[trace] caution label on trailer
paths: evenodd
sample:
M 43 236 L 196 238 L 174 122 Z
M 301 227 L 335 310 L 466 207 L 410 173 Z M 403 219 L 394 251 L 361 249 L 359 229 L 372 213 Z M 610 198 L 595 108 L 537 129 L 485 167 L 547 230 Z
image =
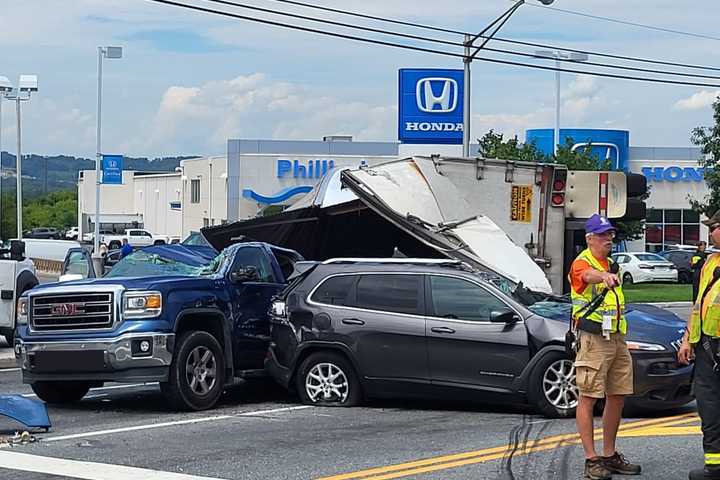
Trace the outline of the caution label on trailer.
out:
M 531 185 L 512 185 L 511 196 L 511 221 L 526 223 L 531 223 L 532 199 L 533 191 Z

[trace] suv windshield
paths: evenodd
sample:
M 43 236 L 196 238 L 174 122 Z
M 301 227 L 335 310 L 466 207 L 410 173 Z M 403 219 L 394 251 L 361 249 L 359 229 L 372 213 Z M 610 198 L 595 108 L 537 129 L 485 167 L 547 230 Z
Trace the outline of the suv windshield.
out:
M 565 320 L 570 318 L 572 304 L 568 302 L 564 302 L 548 300 L 541 301 L 526 307 L 534 313 L 540 316 L 547 318 Z
M 214 272 L 217 266 L 213 270 L 206 273 L 207 269 L 217 261 L 217 257 L 208 265 L 204 266 L 190 265 L 168 257 L 154 253 L 149 253 L 142 250 L 139 250 L 124 258 L 114 266 L 112 270 L 105 276 L 106 278 L 121 277 L 162 276 L 198 276 Z

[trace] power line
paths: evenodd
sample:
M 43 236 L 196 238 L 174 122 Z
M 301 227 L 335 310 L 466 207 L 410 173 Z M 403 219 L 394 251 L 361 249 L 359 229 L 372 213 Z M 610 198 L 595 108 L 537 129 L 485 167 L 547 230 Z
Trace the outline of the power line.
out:
M 369 27 L 351 24 L 325 19 L 286 12 L 244 4 L 227 0 L 203 0 L 207 2 L 216 3 L 256 11 L 316 22 L 348 28 L 361 30 L 406 38 L 410 39 L 430 42 L 452 46 L 464 47 L 464 43 L 444 40 L 440 39 L 415 35 Z
M 711 75 L 692 74 L 688 73 L 676 72 L 662 70 L 646 69 L 646 68 L 617 65 L 608 64 L 590 61 L 583 61 L 582 63 L 586 65 L 599 66 L 597 67 L 620 69 L 622 70 L 658 74 L 696 78 L 703 78 L 720 80 L 720 77 Z M 483 50 L 499 53 L 503 53 L 532 58 L 537 58 L 536 54 L 498 49 L 486 47 Z M 558 58 L 553 58 L 553 60 L 564 62 L 578 63 L 572 59 Z
M 374 44 L 435 54 L 458 58 L 465 58 L 465 55 L 456 53 L 396 43 L 321 30 L 264 19 L 246 16 L 168 0 L 149 0 L 149 1 L 182 8 L 229 17 L 264 24 L 334 37 Z M 619 79 L 642 81 L 653 83 L 720 88 L 720 84 L 712 84 L 631 76 L 564 68 L 536 65 L 485 57 L 476 57 L 480 61 L 508 65 L 519 66 L 543 70 L 564 72 Z
M 204 0 L 209 2 L 277 15 L 347 28 L 417 40 L 459 47 L 464 47 L 465 43 L 448 41 L 430 37 L 426 37 L 364 26 L 351 24 L 309 16 L 254 6 L 228 0 Z M 585 64 L 594 66 L 647 73 L 694 78 L 702 78 L 720 80 L 718 76 L 685 73 L 609 64 L 605 63 L 586 61 Z M 483 49 L 497 53 L 533 58 L 537 58 L 534 54 L 486 47 L 478 47 L 476 54 Z M 569 59 L 558 58 L 557 60 L 565 62 L 573 62 Z
M 403 21 L 395 19 L 364 14 L 356 12 L 321 6 L 307 3 L 295 0 L 267 0 L 276 2 L 345 15 L 399 25 L 439 32 L 461 35 L 473 35 L 473 33 L 465 31 L 449 29 L 425 24 Z M 686 68 L 720 71 L 720 68 L 698 65 L 673 62 L 598 52 L 589 51 L 536 43 L 519 41 L 501 37 L 494 37 L 493 40 L 506 43 L 580 53 L 590 54 L 605 57 L 631 61 L 664 65 Z M 540 7 L 540 5 L 530 4 L 529 5 Z
M 667 28 L 633 22 L 590 14 L 548 6 L 533 4 L 528 4 L 534 7 L 543 8 L 567 14 L 573 15 L 605 21 L 620 24 L 642 28 L 669 33 L 676 34 L 698 38 L 720 41 L 720 37 L 711 36 L 711 35 L 689 32 Z
M 294 0 L 270 0 L 272 1 L 325 11 L 335 13 L 384 22 L 424 29 L 447 33 L 462 35 L 471 35 L 471 32 L 466 32 L 427 25 L 386 18 L 365 14 L 327 7 L 317 5 L 309 4 Z
M 498 37 L 492 40 L 507 43 L 544 48 L 569 52 L 582 53 L 597 56 L 617 59 L 631 61 L 662 65 L 712 71 L 720 71 L 720 67 L 714 67 L 689 64 L 642 58 L 640 57 L 625 56 L 592 51 L 547 45 L 521 41 Z

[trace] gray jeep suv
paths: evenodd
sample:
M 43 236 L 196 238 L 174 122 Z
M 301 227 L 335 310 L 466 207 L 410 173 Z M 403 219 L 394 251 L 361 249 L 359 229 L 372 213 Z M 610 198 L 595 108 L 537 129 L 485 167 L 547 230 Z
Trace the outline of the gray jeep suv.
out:
M 563 343 L 571 307 L 567 298 L 535 294 L 496 275 L 477 271 L 458 261 L 403 259 L 336 259 L 323 262 L 299 262 L 291 282 L 270 306 L 271 340 L 265 367 L 282 386 L 296 389 L 302 401 L 309 404 L 352 406 L 369 397 L 394 397 L 457 398 L 487 402 L 530 403 L 548 417 L 573 417 L 577 401 L 574 366 L 565 353 Z M 682 334 L 683 321 L 661 310 L 630 310 L 627 315 L 631 327 L 627 340 L 633 354 L 635 373 L 635 392 L 642 405 L 663 408 L 677 407 L 692 400 L 689 390 L 691 368 L 676 364 L 674 343 Z

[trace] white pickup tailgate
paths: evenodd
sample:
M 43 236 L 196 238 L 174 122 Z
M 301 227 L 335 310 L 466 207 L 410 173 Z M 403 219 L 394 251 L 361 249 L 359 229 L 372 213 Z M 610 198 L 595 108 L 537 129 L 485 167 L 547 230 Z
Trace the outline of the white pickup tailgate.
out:
M 10 260 L 0 260 L 0 292 L 5 293 L 0 300 L 0 327 L 14 327 L 15 305 L 15 289 L 17 262 Z M 4 298 L 10 295 L 4 292 L 12 292 L 11 298 Z

